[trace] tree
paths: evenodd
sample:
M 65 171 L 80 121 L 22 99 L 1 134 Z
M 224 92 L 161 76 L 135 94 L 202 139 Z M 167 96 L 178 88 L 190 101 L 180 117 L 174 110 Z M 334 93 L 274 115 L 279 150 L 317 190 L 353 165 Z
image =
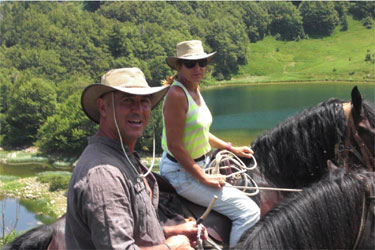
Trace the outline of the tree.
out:
M 367 17 L 371 17 L 373 20 L 375 17 L 375 2 L 373 1 L 352 1 L 351 3 L 350 1 L 349 11 L 350 15 L 351 13 L 355 19 L 359 20 L 363 19 Z
M 254 2 L 242 2 L 240 3 L 242 14 L 242 18 L 247 30 L 247 34 L 250 41 L 254 43 L 255 42 L 263 39 L 266 34 L 267 36 L 268 30 L 268 26 L 271 20 L 266 10 L 261 7 L 258 3 Z
M 42 153 L 47 154 L 75 156 L 75 157 L 79 156 L 87 144 L 87 136 L 93 135 L 97 129 L 97 125 L 86 116 L 81 109 L 80 100 L 81 92 L 76 92 L 68 98 L 65 102 L 60 105 L 56 113 L 48 118 L 47 120 L 40 128 L 37 132 L 37 139 L 36 144 L 40 149 Z
M 10 105 L 6 114 L 6 130 L 7 132 L 4 138 L 5 145 L 12 146 L 18 146 L 31 145 L 36 139 L 36 133 L 40 126 L 46 121 L 47 117 L 54 113 L 56 105 L 56 93 L 53 84 L 43 79 L 32 78 L 30 79 L 22 79 L 17 83 L 13 85 L 10 93 L 9 100 Z
M 265 2 L 261 3 L 266 7 L 271 20 L 269 27 L 272 35 L 280 34 L 280 39 L 285 40 L 295 40 L 298 38 L 304 38 L 304 33 L 302 19 L 298 10 L 291 2 Z
M 145 130 L 142 135 L 138 140 L 135 149 L 139 152 L 143 152 L 152 153 L 153 147 L 153 140 L 155 137 L 155 152 L 159 154 L 162 153 L 161 142 L 163 125 L 162 118 L 162 106 L 160 102 L 152 111 L 152 117 L 149 122 Z
M 320 35 L 327 36 L 331 34 L 339 22 L 338 14 L 333 3 L 334 2 L 310 1 L 303 1 L 299 7 L 300 12 L 303 19 L 303 25 L 305 33 L 312 35 Z
M 238 71 L 240 65 L 247 64 L 246 53 L 247 55 L 249 40 L 244 23 L 242 21 L 242 15 L 240 11 L 232 8 L 228 9 L 230 5 L 226 5 L 229 3 L 222 2 L 218 4 L 211 2 L 200 3 L 200 7 L 204 6 L 203 9 L 208 17 L 208 21 L 207 33 L 205 36 L 205 42 L 202 38 L 204 45 L 211 47 L 204 50 L 209 52 L 214 51 L 218 51 L 213 62 L 214 69 L 213 70 L 213 75 L 217 80 L 220 76 L 225 79 L 230 79 L 232 74 Z M 210 72 L 210 66 L 206 69 Z

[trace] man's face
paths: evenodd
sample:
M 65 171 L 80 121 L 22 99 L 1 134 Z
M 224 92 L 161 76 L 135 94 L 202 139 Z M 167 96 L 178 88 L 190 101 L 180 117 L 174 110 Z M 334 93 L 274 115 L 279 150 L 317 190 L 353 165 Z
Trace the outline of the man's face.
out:
M 151 102 L 149 96 L 140 96 L 132 95 L 118 91 L 113 94 L 116 116 L 117 123 L 120 130 L 122 138 L 125 143 L 135 143 L 137 139 L 141 136 L 146 126 L 150 116 L 151 112 Z M 110 128 L 111 133 L 114 137 L 119 139 L 113 115 L 112 108 L 112 93 L 108 93 L 105 97 L 107 105 L 109 105 L 107 110 L 108 110 L 106 118 L 108 127 Z

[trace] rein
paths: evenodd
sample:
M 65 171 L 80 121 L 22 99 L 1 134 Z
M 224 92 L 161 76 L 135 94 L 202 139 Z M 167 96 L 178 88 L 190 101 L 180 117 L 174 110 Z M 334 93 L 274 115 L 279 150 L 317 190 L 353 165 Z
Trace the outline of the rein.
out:
M 337 153 L 339 162 L 342 162 L 345 168 L 349 168 L 348 163 L 349 165 L 349 151 L 359 160 L 366 165 L 367 169 L 372 172 L 374 171 L 374 167 L 375 163 L 374 158 L 371 153 L 371 152 L 363 140 L 359 135 L 354 123 L 354 119 L 352 113 L 352 109 L 350 103 L 342 104 L 347 118 L 345 142 L 344 144 L 339 144 L 337 148 Z M 360 152 L 354 147 L 350 144 L 352 136 L 360 149 Z
M 362 206 L 361 222 L 357 237 L 355 243 L 353 247 L 353 249 L 356 249 L 358 245 L 360 239 L 363 234 L 363 232 L 365 224 L 365 218 L 366 210 L 366 199 L 365 194 L 363 191 Z
M 365 228 L 366 224 L 365 220 L 369 218 L 371 212 L 372 214 L 373 212 L 373 216 L 375 216 L 375 196 L 369 196 L 367 197 L 370 201 L 368 205 L 367 212 L 366 211 L 366 197 L 365 192 L 363 192 L 362 205 L 361 223 L 355 243 L 353 247 L 353 249 L 356 249 L 364 233 Z M 372 192 L 374 192 L 374 186 L 372 189 Z

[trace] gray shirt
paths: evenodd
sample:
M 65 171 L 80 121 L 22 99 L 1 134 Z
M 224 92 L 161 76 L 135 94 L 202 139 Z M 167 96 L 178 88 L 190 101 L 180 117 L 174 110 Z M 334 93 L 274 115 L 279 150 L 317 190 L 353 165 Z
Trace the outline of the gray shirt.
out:
M 159 244 L 165 239 L 162 228 L 158 220 L 157 211 L 159 192 L 155 177 L 151 174 L 146 177 L 152 192 L 152 200 L 143 181 L 138 178 L 138 173 L 132 168 L 122 152 L 120 142 L 104 137 L 94 136 L 89 138 L 89 143 L 80 158 L 74 170 L 69 187 L 67 204 L 66 227 L 66 233 L 65 237 L 67 249 L 138 249 L 138 246 L 150 246 Z M 145 171 L 146 169 L 141 163 L 137 154 L 128 155 L 135 167 Z

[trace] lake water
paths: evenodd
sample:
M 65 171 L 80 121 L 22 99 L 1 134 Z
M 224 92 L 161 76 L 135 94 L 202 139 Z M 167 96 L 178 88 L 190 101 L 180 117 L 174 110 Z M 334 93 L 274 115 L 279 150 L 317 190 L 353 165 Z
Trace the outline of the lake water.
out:
M 13 228 L 18 232 L 26 231 L 39 225 L 47 223 L 51 223 L 54 219 L 47 216 L 40 214 L 35 213 L 35 205 L 32 201 L 24 200 L 20 201 L 20 200 L 8 198 L 5 198 L 0 201 L 0 207 L 1 213 L 4 213 L 4 220 L 0 218 L 0 236 L 3 232 L 3 222 L 5 226 L 5 233 L 9 233 Z
M 238 145 L 248 145 L 266 130 L 270 129 L 288 117 L 296 114 L 300 112 L 304 109 L 315 105 L 332 97 L 346 100 L 350 100 L 350 96 L 353 86 L 357 85 L 363 97 L 375 104 L 375 84 L 371 83 L 328 83 L 324 83 L 288 84 L 250 85 L 244 86 L 238 86 L 222 87 L 203 90 L 202 94 L 213 116 L 213 123 L 211 128 L 211 132 L 222 139 Z
M 211 128 L 211 132 L 221 138 L 234 144 L 241 145 L 249 145 L 255 138 L 274 126 L 288 117 L 300 112 L 304 109 L 315 105 L 332 97 L 349 100 L 354 83 L 325 83 L 299 84 L 276 84 L 221 87 L 203 90 L 202 94 L 213 115 L 213 123 Z M 16 215 L 16 205 L 20 204 L 20 218 L 16 230 L 21 231 L 30 229 L 41 223 L 51 223 L 50 218 L 35 214 L 33 207 L 34 205 L 28 201 L 21 201 L 10 199 L 5 199 L 5 205 L 6 222 L 10 225 L 13 223 Z M 0 175 L 32 176 L 39 172 L 48 171 L 42 166 L 32 166 L 35 168 L 16 166 L 11 168 L 0 165 Z M 362 84 L 357 84 L 363 97 L 375 104 L 375 84 L 364 83 Z M 0 203 L 0 208 L 2 209 L 3 199 Z

